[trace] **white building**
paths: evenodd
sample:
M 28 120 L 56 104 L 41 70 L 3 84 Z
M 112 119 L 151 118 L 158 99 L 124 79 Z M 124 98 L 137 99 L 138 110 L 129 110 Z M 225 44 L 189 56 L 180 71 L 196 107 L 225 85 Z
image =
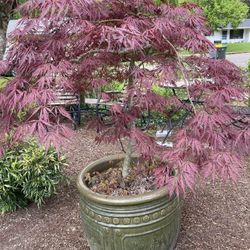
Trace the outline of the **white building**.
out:
M 214 33 L 212 36 L 208 37 L 211 42 L 217 41 L 218 40 L 223 42 L 221 43 L 227 43 L 246 42 L 250 42 L 250 19 L 245 19 L 235 30 L 230 23 L 227 27 L 217 31 L 214 31 Z
M 13 32 L 18 26 L 18 24 L 19 20 L 10 20 L 8 24 L 6 34 L 7 42 L 5 52 L 3 56 L 4 61 L 5 60 L 7 55 L 7 51 L 8 51 L 10 45 L 8 41 L 8 37 L 12 31 Z

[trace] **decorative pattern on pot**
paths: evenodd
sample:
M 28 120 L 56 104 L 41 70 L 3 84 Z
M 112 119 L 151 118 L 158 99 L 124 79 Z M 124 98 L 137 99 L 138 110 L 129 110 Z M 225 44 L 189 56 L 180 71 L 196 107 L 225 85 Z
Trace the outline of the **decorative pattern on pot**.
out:
M 84 230 L 88 240 L 91 250 L 109 250 L 113 249 L 130 250 L 164 250 L 173 249 L 179 229 L 179 222 L 180 212 L 178 204 L 174 203 L 177 205 L 171 213 L 167 213 L 167 209 L 161 209 L 160 212 L 151 213 L 147 215 L 139 216 L 128 218 L 120 218 L 109 216 L 104 217 L 93 212 L 86 207 L 82 211 L 82 217 L 84 224 Z M 88 210 L 88 214 L 84 213 Z
M 128 215 L 123 215 L 119 217 L 111 216 L 107 216 L 102 210 L 102 213 L 98 210 L 95 209 L 96 207 L 91 208 L 88 204 L 83 201 L 85 200 L 81 200 L 81 204 L 82 216 L 87 216 L 91 218 L 97 222 L 99 222 L 103 224 L 110 224 L 122 226 L 123 225 L 129 225 L 148 224 L 153 223 L 158 220 L 161 220 L 171 215 L 176 206 L 180 205 L 175 203 L 177 202 L 172 202 L 172 204 L 165 208 L 161 208 L 159 211 L 141 215 L 135 216 L 123 217 Z

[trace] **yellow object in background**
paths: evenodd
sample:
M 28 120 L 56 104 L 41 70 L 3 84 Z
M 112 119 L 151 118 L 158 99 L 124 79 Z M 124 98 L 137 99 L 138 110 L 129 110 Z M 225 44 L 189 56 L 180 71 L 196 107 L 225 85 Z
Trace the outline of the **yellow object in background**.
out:
M 215 44 L 216 49 L 217 48 L 221 48 L 222 46 L 221 42 L 220 44 Z

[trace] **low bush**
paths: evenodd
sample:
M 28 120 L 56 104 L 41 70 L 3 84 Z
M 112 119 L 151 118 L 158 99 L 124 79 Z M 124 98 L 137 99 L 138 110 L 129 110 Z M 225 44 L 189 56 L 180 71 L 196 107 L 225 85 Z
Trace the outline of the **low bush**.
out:
M 102 88 L 102 91 L 120 91 L 120 92 L 122 91 L 124 87 L 124 83 L 122 83 L 118 81 L 112 81 L 110 84 L 106 85 Z
M 8 77 L 1 77 L 0 75 L 0 90 L 5 86 L 8 80 L 10 80 L 10 78 Z
M 58 155 L 54 148 L 50 147 L 47 151 L 34 140 L 30 140 L 7 151 L 3 158 L 0 159 L 0 213 L 10 212 L 15 210 L 18 208 L 27 206 L 32 201 L 40 207 L 45 198 L 49 197 L 55 193 L 57 184 L 63 179 L 62 169 L 65 164 L 65 158 Z

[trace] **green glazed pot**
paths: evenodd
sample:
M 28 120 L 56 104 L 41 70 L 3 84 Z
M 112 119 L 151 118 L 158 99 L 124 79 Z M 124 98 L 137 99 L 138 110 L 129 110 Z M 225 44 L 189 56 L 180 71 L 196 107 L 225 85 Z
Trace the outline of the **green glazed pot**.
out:
M 177 197 L 169 198 L 166 188 L 140 195 L 120 197 L 107 196 L 92 192 L 84 182 L 84 177 L 87 173 L 95 171 L 102 171 L 108 168 L 117 166 L 124 159 L 124 155 L 116 155 L 103 158 L 89 165 L 79 174 L 77 182 L 78 189 L 80 193 L 80 201 L 81 213 L 85 235 L 92 250 L 168 250 L 173 249 L 176 243 L 180 225 L 180 203 Z M 137 161 L 136 157 L 134 157 L 133 161 Z

